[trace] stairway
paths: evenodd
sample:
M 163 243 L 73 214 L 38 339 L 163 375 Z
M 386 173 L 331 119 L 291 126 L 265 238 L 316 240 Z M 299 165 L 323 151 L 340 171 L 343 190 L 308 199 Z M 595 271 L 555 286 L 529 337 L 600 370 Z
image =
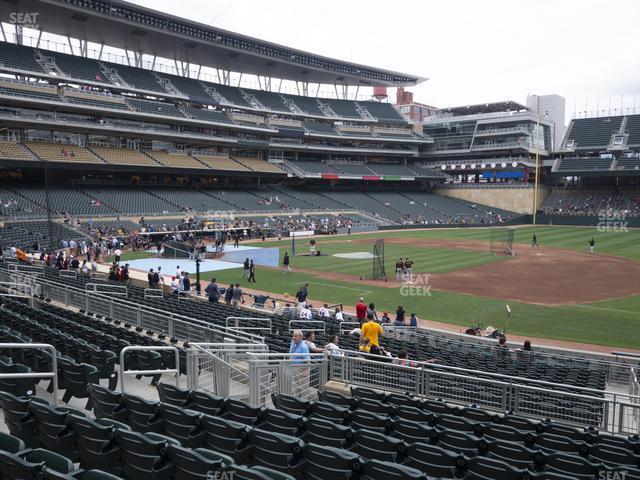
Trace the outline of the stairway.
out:
M 35 55 L 35 59 L 43 69 L 46 73 L 54 73 L 58 76 L 66 77 L 67 76 L 57 65 L 54 58 L 49 56 L 44 55 L 38 50 Z
M 356 111 L 365 119 L 374 121 L 377 120 L 365 107 L 356 102 L 354 102 Z
M 204 91 L 214 99 L 217 103 L 224 104 L 229 104 L 230 102 L 213 88 L 207 85 L 202 82 L 199 82 Z
M 131 86 L 126 82 L 120 76 L 116 68 L 108 68 L 105 64 L 100 63 L 100 68 L 102 73 L 115 85 L 127 88 L 131 88 Z
M 173 95 L 180 96 L 186 96 L 175 87 L 170 80 L 171 79 L 161 77 L 155 72 L 151 72 L 157 82 L 169 93 Z
M 240 91 L 242 95 L 249 104 L 253 107 L 259 110 L 268 110 L 253 94 L 245 92 L 244 90 L 240 90 Z

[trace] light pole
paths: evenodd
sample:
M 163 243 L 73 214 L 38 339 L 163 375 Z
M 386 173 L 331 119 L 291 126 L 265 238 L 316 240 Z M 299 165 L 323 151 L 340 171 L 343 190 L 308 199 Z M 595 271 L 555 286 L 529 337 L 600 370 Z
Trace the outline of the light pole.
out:
M 200 266 L 201 260 L 197 254 L 196 255 L 196 261 L 195 259 L 196 267 L 196 284 L 195 286 L 196 294 L 199 295 L 201 294 L 200 272 Z
M 536 226 L 536 219 L 538 199 L 539 177 L 539 172 L 540 152 L 539 141 L 540 119 L 539 105 L 540 101 L 540 97 L 536 95 L 537 99 L 536 114 L 536 133 L 535 138 L 536 158 L 535 175 L 535 179 L 533 201 L 532 223 Z

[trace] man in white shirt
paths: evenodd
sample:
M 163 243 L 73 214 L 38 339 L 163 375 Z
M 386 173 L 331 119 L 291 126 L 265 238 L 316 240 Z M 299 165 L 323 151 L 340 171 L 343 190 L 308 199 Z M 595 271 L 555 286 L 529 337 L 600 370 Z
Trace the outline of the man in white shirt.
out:
M 304 320 L 311 320 L 312 318 L 312 312 L 310 308 L 312 307 L 308 306 L 302 306 L 300 309 L 299 319 Z
M 319 309 L 318 314 L 321 317 L 326 318 L 330 317 L 330 314 L 328 308 L 328 304 L 324 304 L 324 306 Z
M 16 258 L 17 253 L 17 249 L 14 243 L 11 248 L 11 256 L 12 258 Z
M 340 356 L 344 354 L 342 352 L 338 345 L 339 341 L 339 337 L 336 333 L 329 338 L 329 343 L 325 344 L 325 349 L 329 355 L 336 355 Z
M 336 320 L 341 321 L 343 321 L 343 314 L 340 308 L 341 307 L 336 307 L 335 312 L 335 316 Z
M 114 252 L 115 259 L 115 263 L 119 264 L 121 259 L 121 255 L 122 253 L 120 249 L 121 248 L 116 248 Z

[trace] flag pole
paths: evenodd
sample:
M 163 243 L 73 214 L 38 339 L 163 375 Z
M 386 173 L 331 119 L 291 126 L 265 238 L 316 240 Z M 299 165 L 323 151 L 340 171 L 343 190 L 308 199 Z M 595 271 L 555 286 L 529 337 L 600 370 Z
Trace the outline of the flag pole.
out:
M 533 201 L 533 212 L 532 221 L 533 225 L 536 225 L 536 220 L 538 201 L 539 177 L 540 148 L 539 143 L 540 125 L 539 96 L 537 96 L 536 121 L 536 133 L 535 138 L 536 156 L 535 179 Z

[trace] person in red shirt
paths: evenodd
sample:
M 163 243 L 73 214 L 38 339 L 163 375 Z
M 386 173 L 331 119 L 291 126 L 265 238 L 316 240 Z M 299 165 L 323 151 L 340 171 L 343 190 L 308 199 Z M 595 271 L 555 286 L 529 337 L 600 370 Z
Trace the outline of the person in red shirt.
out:
M 365 303 L 364 304 L 364 299 L 365 298 L 361 297 L 356 305 L 356 317 L 360 324 L 364 323 L 366 320 L 367 307 Z

